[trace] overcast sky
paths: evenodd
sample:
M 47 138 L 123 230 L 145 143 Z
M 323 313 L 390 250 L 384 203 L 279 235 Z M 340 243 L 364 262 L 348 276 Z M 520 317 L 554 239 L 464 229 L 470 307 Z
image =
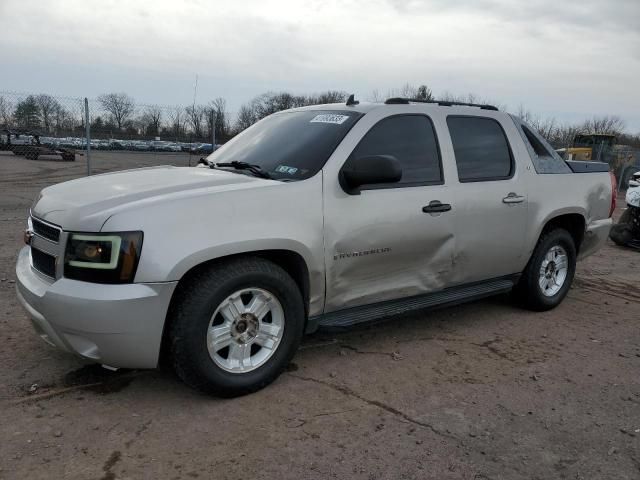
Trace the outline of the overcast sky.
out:
M 332 89 L 346 90 L 365 100 L 375 88 L 382 93 L 407 83 L 429 85 L 436 94 L 448 91 L 457 94 L 471 93 L 514 109 L 521 103 L 534 112 L 572 122 L 598 114 L 617 114 L 624 119 L 630 132 L 640 132 L 640 0 L 338 0 L 283 1 L 261 0 L 99 0 L 0 0 L 0 43 L 2 47 L 0 90 L 94 97 L 104 92 L 125 91 L 142 103 L 185 104 L 192 102 L 195 75 L 199 75 L 198 101 L 204 103 L 217 96 L 226 97 L 231 112 L 257 94 L 270 90 L 309 93 Z

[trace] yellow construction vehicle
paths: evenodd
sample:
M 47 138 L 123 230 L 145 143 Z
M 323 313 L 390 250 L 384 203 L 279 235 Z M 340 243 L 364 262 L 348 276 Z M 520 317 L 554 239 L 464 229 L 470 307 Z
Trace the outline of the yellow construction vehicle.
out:
M 640 169 L 640 154 L 635 150 L 630 147 L 623 145 L 617 145 L 617 136 L 610 134 L 600 134 L 593 133 L 589 134 L 579 134 L 575 136 L 570 147 L 555 150 L 564 160 L 595 161 L 604 162 L 610 164 L 610 169 L 616 177 L 617 183 L 620 188 L 627 188 L 629 180 L 634 173 Z
M 579 134 L 575 136 L 571 147 L 564 149 L 565 157 L 568 160 L 593 161 L 606 161 L 605 158 L 612 150 L 616 144 L 617 140 L 616 135 L 604 134 Z

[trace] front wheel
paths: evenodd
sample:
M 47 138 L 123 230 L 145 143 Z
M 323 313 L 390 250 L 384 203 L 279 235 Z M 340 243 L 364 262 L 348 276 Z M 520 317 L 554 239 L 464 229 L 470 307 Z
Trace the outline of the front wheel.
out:
M 198 273 L 181 286 L 169 316 L 171 354 L 175 371 L 186 384 L 204 392 L 224 396 L 235 396 L 253 392 L 271 383 L 287 365 L 296 351 L 304 330 L 305 312 L 301 293 L 293 279 L 278 265 L 259 257 L 249 257 L 220 263 Z
M 555 229 L 543 233 L 524 272 L 515 290 L 516 296 L 524 306 L 532 310 L 541 311 L 549 310 L 560 304 L 568 292 L 574 277 L 576 266 L 576 250 L 573 238 L 565 229 Z

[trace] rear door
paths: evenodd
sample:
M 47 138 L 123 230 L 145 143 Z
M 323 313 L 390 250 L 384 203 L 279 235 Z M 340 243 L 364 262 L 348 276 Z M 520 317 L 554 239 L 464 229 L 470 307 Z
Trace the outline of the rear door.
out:
M 446 120 L 458 177 L 455 196 L 456 214 L 453 219 L 456 242 L 454 258 L 455 267 L 454 282 L 460 284 L 495 278 L 520 272 L 527 261 L 523 259 L 527 224 L 527 203 L 526 172 L 516 162 L 514 149 L 508 140 L 507 130 L 514 139 L 518 136 L 512 121 L 501 115 L 448 115 Z

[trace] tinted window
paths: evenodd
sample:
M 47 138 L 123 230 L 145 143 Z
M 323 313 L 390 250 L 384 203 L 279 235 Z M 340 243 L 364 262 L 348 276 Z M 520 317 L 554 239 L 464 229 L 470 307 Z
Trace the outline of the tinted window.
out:
M 462 117 L 448 116 L 447 121 L 455 154 L 459 178 L 460 182 L 503 179 L 508 178 L 512 175 L 512 158 L 506 137 L 499 123 L 493 119 L 474 117 Z
M 521 128 L 524 133 L 527 140 L 531 146 L 533 150 L 538 157 L 553 157 L 552 153 L 545 146 L 526 126 L 522 125 Z
M 400 161 L 402 168 L 402 179 L 398 183 L 404 185 L 434 183 L 442 183 L 442 177 L 440 160 L 436 137 L 432 123 L 428 117 L 421 115 L 405 115 L 386 118 L 374 125 L 364 137 L 352 153 L 352 157 L 361 157 L 373 155 L 390 155 L 395 157 Z
M 276 179 L 300 180 L 311 177 L 321 169 L 345 135 L 363 114 L 351 111 L 306 110 L 294 112 L 283 112 L 272 115 L 253 125 L 208 157 L 209 161 L 217 163 L 240 161 L 258 165 Z

